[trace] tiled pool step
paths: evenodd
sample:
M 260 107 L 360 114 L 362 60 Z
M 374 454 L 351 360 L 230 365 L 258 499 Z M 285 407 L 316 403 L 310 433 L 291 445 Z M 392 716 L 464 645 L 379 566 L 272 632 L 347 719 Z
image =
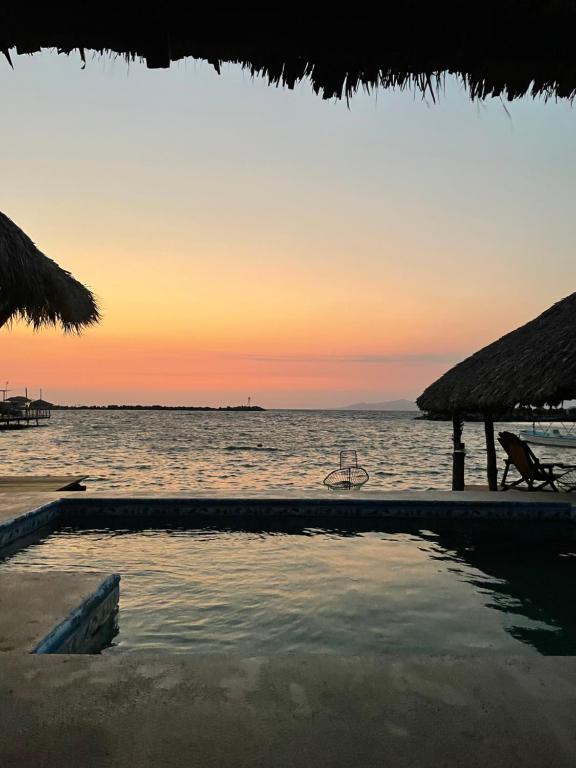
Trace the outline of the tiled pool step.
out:
M 13 516 L 0 522 L 0 550 L 8 546 L 17 540 L 30 535 L 42 528 L 55 522 L 60 513 L 60 506 L 59 501 L 49 501 L 27 511 L 20 512 Z
M 100 637 L 104 629 L 112 630 L 118 607 L 120 577 L 116 574 L 44 572 L 15 571 L 0 573 L 0 654 L 12 652 L 44 654 L 49 653 L 89 653 L 99 649 Z
M 99 638 L 107 626 L 113 631 L 110 625 L 114 623 L 118 608 L 120 575 L 112 574 L 104 579 L 98 586 L 37 644 L 32 652 L 37 654 L 60 653 L 87 653 L 99 650 L 100 642 Z

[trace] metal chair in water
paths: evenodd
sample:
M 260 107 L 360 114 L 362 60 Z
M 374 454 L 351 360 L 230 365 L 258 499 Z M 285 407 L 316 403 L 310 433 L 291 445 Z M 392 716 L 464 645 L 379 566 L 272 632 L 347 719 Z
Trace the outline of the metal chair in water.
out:
M 541 490 L 548 487 L 557 492 L 561 489 L 565 491 L 576 491 L 576 465 L 557 463 L 542 463 L 533 452 L 528 444 L 516 435 L 509 432 L 501 432 L 497 438 L 507 455 L 504 472 L 501 483 L 501 488 L 505 490 L 525 483 L 530 490 Z M 509 471 L 512 466 L 517 470 L 521 478 L 513 482 L 505 483 Z M 556 468 L 563 470 L 558 472 Z
M 324 480 L 323 483 L 332 490 L 348 490 L 357 489 L 363 486 L 368 480 L 369 476 L 366 470 L 357 464 L 357 454 L 355 450 L 346 450 L 340 452 L 340 468 L 329 473 Z

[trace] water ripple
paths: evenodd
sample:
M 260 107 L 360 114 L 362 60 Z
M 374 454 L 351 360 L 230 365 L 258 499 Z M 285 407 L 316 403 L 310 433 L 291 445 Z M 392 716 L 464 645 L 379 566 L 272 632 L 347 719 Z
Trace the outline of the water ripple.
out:
M 56 411 L 46 427 L 0 433 L 0 459 L 4 474 L 84 473 L 90 476 L 90 490 L 116 489 L 142 491 L 189 491 L 195 489 L 321 489 L 324 476 L 338 465 L 340 449 L 357 448 L 359 461 L 371 475 L 367 488 L 397 490 L 449 489 L 451 473 L 451 423 L 416 421 L 412 414 L 323 411 L 207 412 L 139 411 Z M 475 484 L 485 484 L 485 450 L 482 424 L 467 424 L 464 433 L 467 449 L 466 481 Z M 574 454 L 555 450 L 552 458 L 557 461 L 573 462 Z M 546 449 L 536 449 L 541 456 L 547 457 Z

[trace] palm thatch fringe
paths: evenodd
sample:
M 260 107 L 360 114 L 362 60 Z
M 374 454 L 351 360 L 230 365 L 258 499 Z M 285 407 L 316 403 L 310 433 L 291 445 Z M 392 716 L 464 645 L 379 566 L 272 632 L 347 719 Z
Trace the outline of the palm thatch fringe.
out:
M 482 349 L 454 367 L 426 389 L 416 401 L 421 410 L 450 413 L 498 413 L 520 405 L 531 406 L 558 405 L 565 400 L 576 398 L 576 292 L 555 304 L 537 318 Z
M 52 260 L 39 251 L 29 237 L 6 215 L 0 212 L 0 327 L 16 319 L 22 319 L 37 329 L 43 326 L 61 325 L 65 331 L 79 331 L 83 328 L 97 323 L 101 317 L 93 293 Z
M 10 49 L 22 54 L 52 48 L 63 54 L 78 51 L 85 62 L 87 51 L 145 60 L 149 67 L 167 67 L 186 56 L 209 61 L 218 72 L 224 62 L 238 63 L 254 74 L 262 74 L 273 84 L 291 87 L 304 78 L 309 78 L 315 91 L 325 98 L 349 97 L 359 89 L 379 87 L 411 88 L 433 98 L 441 91 L 446 72 L 458 76 L 472 98 L 503 97 L 511 100 L 524 95 L 572 98 L 576 93 L 576 48 L 572 40 L 576 23 L 576 3 L 572 0 L 489 0 L 473 5 L 456 0 L 433 3 L 428 0 L 398 0 L 365 9 L 307 7 L 303 10 L 204 7 L 198 4 L 165 2 L 161 4 L 97 3 L 76 5 L 48 3 L 35 5 L 32 13 L 26 4 L 4 3 L 0 13 L 0 49 L 11 63 Z

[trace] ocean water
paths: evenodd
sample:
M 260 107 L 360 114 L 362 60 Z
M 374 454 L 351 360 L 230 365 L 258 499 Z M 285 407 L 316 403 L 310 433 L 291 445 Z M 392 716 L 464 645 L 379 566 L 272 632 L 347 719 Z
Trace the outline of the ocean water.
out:
M 46 426 L 20 431 L 0 431 L 0 474 L 87 474 L 89 490 L 182 491 L 225 489 L 321 489 L 323 477 L 338 466 L 340 450 L 354 448 L 358 453 L 358 459 L 371 475 L 366 489 L 450 489 L 451 479 L 451 423 L 415 420 L 414 413 L 336 411 L 271 411 L 257 412 L 141 411 L 55 411 Z M 485 456 L 483 426 L 477 423 L 465 425 L 464 438 L 467 447 L 466 480 L 472 484 L 485 484 Z M 559 461 L 576 462 L 576 452 L 536 447 L 537 455 Z M 516 428 L 521 425 L 498 424 L 497 430 Z
M 30 570 L 119 572 L 121 576 L 118 634 L 106 637 L 107 653 L 166 651 L 177 653 L 233 652 L 252 655 L 297 652 L 357 654 L 391 652 L 457 654 L 509 653 L 576 654 L 576 613 L 571 596 L 576 586 L 576 545 L 573 541 L 514 535 L 437 524 L 422 526 L 384 521 L 325 529 L 300 527 L 296 521 L 278 521 L 263 529 L 198 527 L 97 529 L 62 528 L 9 556 L 0 565 L 0 572 Z

